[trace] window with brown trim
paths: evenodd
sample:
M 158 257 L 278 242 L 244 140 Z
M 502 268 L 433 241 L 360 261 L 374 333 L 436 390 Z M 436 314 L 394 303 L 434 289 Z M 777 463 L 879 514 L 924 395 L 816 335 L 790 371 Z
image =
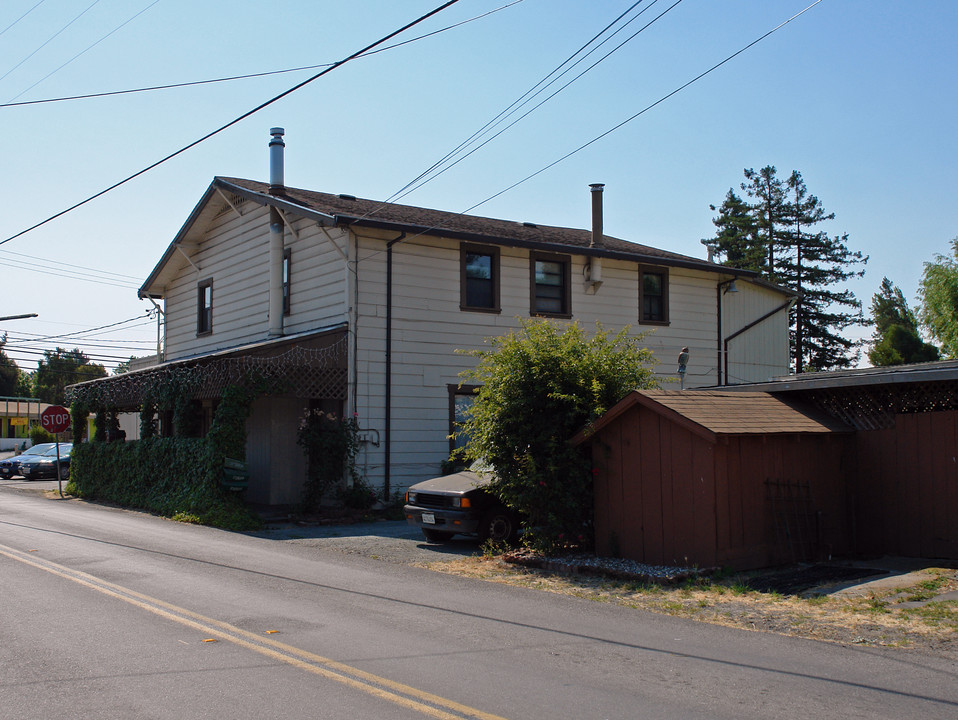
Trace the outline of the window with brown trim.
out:
M 212 333 L 212 279 L 208 279 L 200 282 L 197 286 L 197 335 L 203 335 Z
M 639 321 L 644 324 L 658 324 L 665 325 L 669 324 L 669 277 L 667 268 L 651 266 L 639 266 Z
M 567 256 L 538 253 L 530 253 L 531 314 L 564 317 L 571 317 L 571 259 Z
M 451 454 L 457 449 L 463 447 L 467 444 L 468 438 L 462 435 L 456 436 L 459 426 L 466 418 L 466 413 L 474 401 L 480 386 L 476 385 L 458 385 L 450 384 L 448 388 L 449 394 L 449 449 Z
M 460 309 L 464 310 L 488 312 L 500 312 L 500 255 L 498 247 L 464 244 L 460 244 L 460 263 L 461 287 Z

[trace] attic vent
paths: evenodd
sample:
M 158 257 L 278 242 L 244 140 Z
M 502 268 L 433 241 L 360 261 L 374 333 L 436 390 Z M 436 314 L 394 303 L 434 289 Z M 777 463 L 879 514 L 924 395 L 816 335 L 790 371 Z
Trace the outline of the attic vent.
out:
M 357 199 L 356 196 L 351 195 L 347 194 L 340 194 L 337 196 L 341 199 L 345 200 L 354 201 Z
M 241 207 L 246 201 L 243 197 L 231 193 L 223 192 L 223 196 L 227 200 L 227 204 L 223 205 L 217 213 L 216 217 L 235 211 L 239 212 Z
M 524 222 L 521 224 L 525 227 L 533 228 L 537 228 L 537 224 L 529 222 Z

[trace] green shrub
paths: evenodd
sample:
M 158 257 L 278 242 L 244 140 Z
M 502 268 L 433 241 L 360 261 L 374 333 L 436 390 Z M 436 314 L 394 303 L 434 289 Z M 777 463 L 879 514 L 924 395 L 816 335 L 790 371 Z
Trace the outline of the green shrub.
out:
M 643 336 L 629 337 L 625 329 L 613 336 L 597 324 L 595 333 L 588 338 L 577 322 L 561 328 L 548 320 L 527 320 L 514 332 L 487 341 L 493 348 L 468 353 L 478 358 L 478 367 L 463 374 L 464 379 L 481 387 L 458 434 L 465 439 L 468 459 L 481 461 L 495 467 L 496 478 L 490 489 L 508 506 L 527 516 L 524 542 L 536 551 L 554 553 L 573 546 L 584 547 L 592 544 L 592 467 L 589 460 L 567 441 L 633 389 L 656 387 L 651 350 L 638 346 Z
M 55 436 L 38 425 L 30 428 L 29 433 L 29 437 L 33 445 L 44 443 L 54 442 L 56 440 Z

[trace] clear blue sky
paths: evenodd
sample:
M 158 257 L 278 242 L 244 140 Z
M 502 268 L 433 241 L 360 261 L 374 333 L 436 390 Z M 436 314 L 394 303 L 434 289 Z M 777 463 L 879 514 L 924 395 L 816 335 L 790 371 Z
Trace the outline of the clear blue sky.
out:
M 836 219 L 827 228 L 832 234 L 849 233 L 849 246 L 870 256 L 865 278 L 850 286 L 866 307 L 886 274 L 914 302 L 922 266 L 958 235 L 956 188 L 958 104 L 954 75 L 958 66 L 958 3 L 951 0 L 824 0 L 806 13 L 706 77 L 565 161 L 472 211 L 487 216 L 575 227 L 589 227 L 589 182 L 605 182 L 607 234 L 703 258 L 701 239 L 713 233 L 710 208 L 741 182 L 743 169 L 773 164 L 784 177 L 795 168 Z M 38 319 L 2 323 L 12 338 L 7 351 L 27 370 L 35 369 L 37 356 L 16 348 L 71 347 L 79 342 L 95 357 L 149 353 L 156 327 L 145 320 L 78 336 L 60 337 L 143 316 L 150 306 L 135 294 L 215 174 L 266 180 L 268 128 L 282 125 L 287 131 L 286 181 L 292 186 L 377 199 L 389 197 L 521 96 L 627 8 L 633 0 L 525 0 L 483 19 L 346 65 L 168 163 L 72 213 L 0 246 L 4 284 L 0 316 L 37 311 Z M 381 1 L 197 2 L 151 0 L 6 0 L 0 8 L 0 104 L 284 69 L 339 60 L 438 5 L 440 0 Z M 813 0 L 685 0 L 527 118 L 401 202 L 461 212 L 534 173 L 649 106 L 808 6 Z M 103 98 L 0 108 L 3 137 L 1 241 L 156 161 L 308 77 L 314 70 L 247 80 Z M 406 40 L 506 6 L 509 0 L 464 0 L 401 37 Z M 608 50 L 675 2 L 660 0 L 604 48 Z M 42 273 L 24 255 L 58 263 Z M 75 279 L 80 271 L 96 282 Z

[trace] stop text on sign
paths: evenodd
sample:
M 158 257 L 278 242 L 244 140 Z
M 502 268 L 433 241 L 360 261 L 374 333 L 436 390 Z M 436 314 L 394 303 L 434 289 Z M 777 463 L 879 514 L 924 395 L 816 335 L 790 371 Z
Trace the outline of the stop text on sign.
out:
M 68 409 L 62 406 L 54 405 L 43 410 L 40 416 L 40 423 L 43 428 L 49 432 L 54 433 L 64 432 L 69 426 L 71 419 L 70 413 Z

